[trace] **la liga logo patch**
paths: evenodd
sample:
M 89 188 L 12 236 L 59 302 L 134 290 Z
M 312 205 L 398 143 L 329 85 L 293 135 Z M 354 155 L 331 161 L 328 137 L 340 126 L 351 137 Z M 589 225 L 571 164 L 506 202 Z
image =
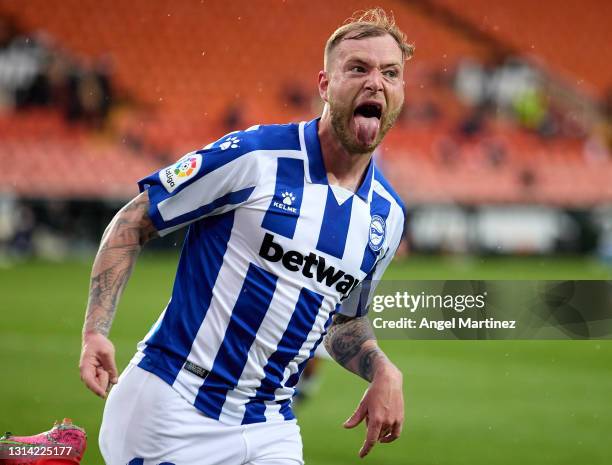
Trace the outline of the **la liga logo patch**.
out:
M 193 174 L 193 173 L 197 167 L 197 156 L 189 156 L 187 159 L 180 161 L 175 164 L 174 170 L 174 174 L 179 177 L 187 177 Z
M 202 163 L 202 155 L 197 153 L 190 153 L 183 157 L 174 164 L 164 169 L 159 172 L 159 177 L 162 184 L 169 193 L 171 193 L 182 184 L 196 175 L 200 170 Z

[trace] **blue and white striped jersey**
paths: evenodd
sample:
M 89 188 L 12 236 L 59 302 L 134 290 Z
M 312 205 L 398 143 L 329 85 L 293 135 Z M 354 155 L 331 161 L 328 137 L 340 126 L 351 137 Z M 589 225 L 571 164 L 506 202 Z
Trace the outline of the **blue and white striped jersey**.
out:
M 372 162 L 357 193 L 328 184 L 317 133 L 318 119 L 306 123 L 282 125 L 256 126 L 245 131 L 232 133 L 203 149 L 185 155 L 177 163 L 138 182 L 141 190 L 148 189 L 151 206 L 149 213 L 161 236 L 189 224 L 170 302 L 144 340 L 140 342 L 133 362 L 163 379 L 205 415 L 231 425 L 294 419 L 290 405 L 301 370 L 315 351 L 336 311 L 349 316 L 366 314 L 373 289 L 363 283 L 380 279 L 400 241 L 404 224 L 403 205 Z

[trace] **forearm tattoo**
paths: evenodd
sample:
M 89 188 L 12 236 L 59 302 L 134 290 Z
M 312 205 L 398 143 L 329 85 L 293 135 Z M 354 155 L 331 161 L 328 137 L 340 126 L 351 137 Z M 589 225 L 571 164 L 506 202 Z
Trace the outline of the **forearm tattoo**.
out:
M 366 342 L 376 340 L 373 330 L 367 317 L 362 317 L 352 318 L 341 315 L 336 315 L 329 329 L 324 341 L 325 346 L 329 354 L 341 365 L 362 377 L 368 381 L 372 381 L 376 362 L 379 357 L 385 357 L 384 353 L 374 344 L 366 344 Z
M 145 242 L 156 236 L 157 232 L 148 215 L 149 197 L 146 192 L 134 199 L 118 212 L 107 228 L 102 238 L 100 247 L 96 256 L 92 271 L 88 303 L 84 327 L 84 332 L 94 332 L 108 335 L 119 298 L 132 271 L 137 256 Z

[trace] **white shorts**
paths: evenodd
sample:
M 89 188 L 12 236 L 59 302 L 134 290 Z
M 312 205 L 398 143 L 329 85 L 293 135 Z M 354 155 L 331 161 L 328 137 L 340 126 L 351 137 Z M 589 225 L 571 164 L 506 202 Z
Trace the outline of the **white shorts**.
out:
M 117 385 L 112 389 L 106 402 L 99 438 L 100 449 L 107 465 L 303 465 L 302 444 L 299 427 L 295 420 L 282 422 L 249 424 L 236 426 L 223 424 L 204 415 L 157 376 L 134 365 L 130 364 L 122 374 Z

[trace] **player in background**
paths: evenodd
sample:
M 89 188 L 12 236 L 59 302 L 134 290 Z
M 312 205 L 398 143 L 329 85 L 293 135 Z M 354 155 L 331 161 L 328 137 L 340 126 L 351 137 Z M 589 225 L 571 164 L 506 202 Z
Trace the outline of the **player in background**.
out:
M 401 373 L 379 348 L 366 315 L 373 292 L 371 284 L 380 278 L 399 245 L 404 225 L 403 205 L 370 158 L 400 113 L 404 98 L 403 66 L 414 50 L 394 23 L 380 8 L 367 12 L 336 30 L 325 45 L 324 70 L 319 72 L 318 88 L 325 105 L 321 118 L 298 124 L 257 126 L 228 135 L 138 182 L 142 193 L 121 209 L 106 229 L 93 266 L 80 366 L 82 381 L 94 392 L 104 398 L 114 383 L 106 402 L 99 443 L 107 464 L 205 464 L 295 465 L 303 463 L 300 431 L 290 406 L 299 376 L 325 335 L 325 348 L 339 364 L 370 382 L 367 391 L 344 427 L 351 428 L 366 420 L 367 434 L 359 455 L 365 457 L 377 442 L 391 442 L 400 436 L 404 415 Z M 170 301 L 157 322 L 138 346 L 138 352 L 118 379 L 113 346 L 108 337 L 117 303 L 142 246 L 150 239 L 189 225 Z

